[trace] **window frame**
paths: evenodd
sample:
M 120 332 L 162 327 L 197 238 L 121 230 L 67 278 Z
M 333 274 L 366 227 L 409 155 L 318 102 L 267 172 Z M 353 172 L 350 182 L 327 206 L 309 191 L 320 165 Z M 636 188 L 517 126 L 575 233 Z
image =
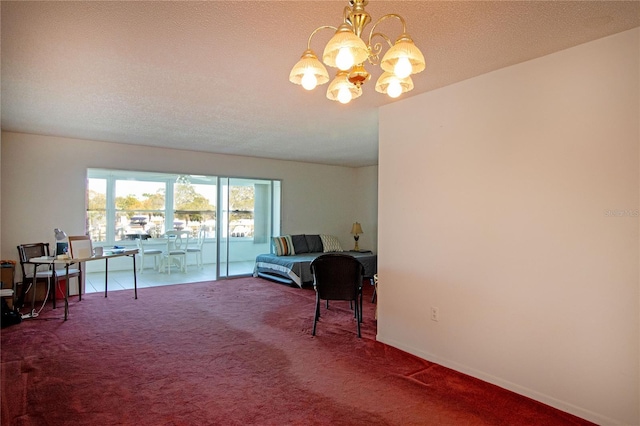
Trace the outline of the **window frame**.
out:
M 223 230 L 219 229 L 223 222 L 223 215 L 229 215 L 234 212 L 225 210 L 224 206 L 219 203 L 224 180 L 228 183 L 230 179 L 236 182 L 243 180 L 261 182 L 269 182 L 271 186 L 269 206 L 271 210 L 270 219 L 270 236 L 277 235 L 273 232 L 279 233 L 281 225 L 281 180 L 266 178 L 234 177 L 219 176 L 187 175 L 182 174 L 111 169 L 89 168 L 87 172 L 86 197 L 86 220 L 87 232 L 91 232 L 91 225 L 89 217 L 89 179 L 105 179 L 105 201 L 106 205 L 104 210 L 105 232 L 105 240 L 93 239 L 98 243 L 106 245 L 134 245 L 136 240 L 117 239 L 117 221 L 118 213 L 127 210 L 119 210 L 116 206 L 116 182 L 121 181 L 152 182 L 163 183 L 165 191 L 164 210 L 145 210 L 143 214 L 157 212 L 164 215 L 164 230 L 169 229 L 167 224 L 173 224 L 176 219 L 177 212 L 182 212 L 174 207 L 175 191 L 178 184 L 177 179 L 182 176 L 189 176 L 193 185 L 211 185 L 214 189 L 215 198 L 209 198 L 207 194 L 202 194 L 214 207 L 213 211 L 209 210 L 192 211 L 204 215 L 213 215 L 214 229 L 207 232 L 206 241 L 215 241 L 219 231 L 221 238 L 231 239 L 231 235 L 226 234 Z M 233 237 L 233 240 L 256 241 L 255 232 L 249 236 Z M 252 213 L 253 229 L 256 221 L 255 200 L 256 194 L 254 191 L 254 209 Z

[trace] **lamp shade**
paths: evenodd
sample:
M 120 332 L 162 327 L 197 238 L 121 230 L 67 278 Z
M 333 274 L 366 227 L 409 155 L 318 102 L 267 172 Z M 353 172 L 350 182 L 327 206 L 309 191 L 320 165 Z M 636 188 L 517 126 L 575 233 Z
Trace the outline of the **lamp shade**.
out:
M 342 24 L 327 44 L 323 53 L 323 61 L 327 66 L 336 67 L 344 71 L 350 69 L 353 65 L 362 63 L 368 58 L 369 54 L 368 48 L 362 39 L 355 35 L 350 26 L 346 24 Z
M 406 77 L 411 74 L 415 74 L 424 70 L 426 65 L 424 57 L 420 50 L 416 47 L 411 38 L 406 33 L 401 35 L 393 46 L 385 54 L 380 64 L 381 68 L 385 71 L 394 73 L 401 78 Z M 403 64 L 407 67 L 406 72 L 400 72 Z
M 307 90 L 311 90 L 317 86 L 329 82 L 329 76 L 325 67 L 319 60 L 312 50 L 308 49 L 303 54 L 300 60 L 295 64 L 290 73 L 289 79 L 292 83 L 302 85 Z
M 352 234 L 354 235 L 363 234 L 363 231 L 360 223 L 356 222 L 352 225 L 351 235 Z
M 362 95 L 362 89 L 351 83 L 348 79 L 348 71 L 339 71 L 335 78 L 330 84 L 327 90 L 327 98 L 331 100 L 338 101 L 345 104 Z
M 395 98 L 401 94 L 412 90 L 414 87 L 411 77 L 399 78 L 394 74 L 390 72 L 384 72 L 379 78 L 376 83 L 375 90 L 380 93 L 388 94 L 390 97 Z
M 58 228 L 55 228 L 54 231 L 56 241 L 61 241 L 67 238 L 67 234 L 62 230 Z

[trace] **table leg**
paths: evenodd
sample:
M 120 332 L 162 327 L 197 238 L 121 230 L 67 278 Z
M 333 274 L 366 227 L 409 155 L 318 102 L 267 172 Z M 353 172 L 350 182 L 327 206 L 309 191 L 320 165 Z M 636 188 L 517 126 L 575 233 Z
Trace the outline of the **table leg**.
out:
M 32 281 L 32 290 L 31 288 L 32 294 L 32 307 L 30 315 L 33 317 L 35 312 L 35 307 L 36 291 L 36 287 L 37 279 L 36 277 L 37 273 L 37 266 L 34 270 Z M 49 285 L 49 282 L 46 284 Z
M 68 262 L 66 265 L 66 275 L 65 296 L 65 307 L 64 320 L 66 321 L 68 317 L 68 311 L 69 303 L 68 305 L 69 287 L 70 289 L 69 280 L 69 268 L 70 264 Z M 54 296 L 55 298 L 55 293 Z
M 48 290 L 49 292 L 52 287 L 53 289 L 53 294 L 52 301 L 53 309 L 56 309 L 56 301 L 57 291 L 59 283 L 58 282 L 58 278 L 56 274 L 55 266 L 51 266 L 51 275 L 48 280 L 47 287 L 48 285 Z M 53 286 L 50 285 L 53 280 Z M 46 299 L 45 302 L 46 304 Z
M 84 285 L 85 277 L 82 268 L 83 263 L 78 263 L 79 274 L 77 279 L 78 281 L 78 285 L 79 301 L 83 300 L 82 299 L 82 294 L 84 289 Z M 67 286 L 69 286 L 69 283 L 67 283 Z
M 136 263 L 135 254 L 131 256 L 133 260 L 133 265 L 134 283 L 134 291 L 135 299 L 137 299 L 137 280 L 136 267 Z
M 108 258 L 105 258 L 105 298 L 107 297 L 107 293 L 108 275 Z

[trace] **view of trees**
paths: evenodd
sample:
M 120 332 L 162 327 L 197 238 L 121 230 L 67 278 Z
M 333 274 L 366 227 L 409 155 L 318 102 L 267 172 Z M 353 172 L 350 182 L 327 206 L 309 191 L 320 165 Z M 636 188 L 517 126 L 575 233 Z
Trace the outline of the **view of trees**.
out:
M 232 186 L 230 193 L 230 210 L 249 211 L 253 211 L 254 207 L 254 186 Z
M 216 207 L 207 197 L 197 192 L 196 187 L 189 183 L 179 184 L 174 185 L 174 220 L 182 220 L 187 226 L 192 223 L 200 224 L 211 218 L 215 221 Z M 165 199 L 165 189 L 161 188 L 154 193 L 143 193 L 141 197 L 132 194 L 116 197 L 115 202 L 116 210 L 120 212 L 118 216 L 124 215 L 129 223 L 135 217 L 147 216 L 147 223 L 155 222 L 164 228 L 164 224 L 157 221 L 160 216 L 164 222 Z M 229 195 L 230 213 L 229 217 L 230 225 L 243 227 L 249 225 L 245 233 L 244 229 L 242 235 L 250 235 L 253 223 L 254 193 L 254 186 L 231 186 Z M 89 225 L 103 223 L 105 219 L 107 199 L 104 193 L 89 189 L 87 193 L 88 197 L 88 215 Z
M 210 211 L 215 210 L 215 205 L 209 203 L 208 199 L 202 195 L 197 193 L 191 184 L 179 184 L 174 187 L 175 189 L 174 201 L 175 209 L 181 211 Z
M 139 198 L 132 194 L 122 197 L 116 197 L 115 201 L 116 209 L 122 211 L 129 212 L 130 217 L 138 212 L 164 210 L 165 204 L 165 189 L 159 189 L 155 194 L 145 193 Z M 207 198 L 197 193 L 192 185 L 188 184 L 179 184 L 175 186 L 175 210 L 182 211 L 215 211 L 215 205 L 211 204 Z M 105 210 L 106 202 L 106 195 L 89 189 L 88 194 L 88 210 L 95 211 Z

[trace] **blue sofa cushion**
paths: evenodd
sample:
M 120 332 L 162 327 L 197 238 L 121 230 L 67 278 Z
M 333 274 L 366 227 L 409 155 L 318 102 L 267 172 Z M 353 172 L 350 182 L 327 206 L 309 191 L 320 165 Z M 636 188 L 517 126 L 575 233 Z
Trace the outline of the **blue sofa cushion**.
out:
M 294 249 L 296 254 L 307 253 L 309 252 L 309 248 L 304 234 L 300 234 L 298 235 L 291 235 L 291 238 Z
M 323 252 L 323 246 L 322 241 L 320 235 L 305 235 L 305 238 L 307 243 L 308 249 L 310 253 L 315 253 L 319 252 L 319 253 Z

